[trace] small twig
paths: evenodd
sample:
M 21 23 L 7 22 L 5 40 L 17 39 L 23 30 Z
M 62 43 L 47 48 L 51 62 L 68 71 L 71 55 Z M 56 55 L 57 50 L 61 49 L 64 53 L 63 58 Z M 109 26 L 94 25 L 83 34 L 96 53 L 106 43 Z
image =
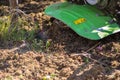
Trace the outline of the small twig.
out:
M 97 47 L 101 42 L 99 42 L 85 52 L 75 54 L 72 56 L 82 56 L 87 58 L 93 61 L 94 62 L 107 66 L 109 66 L 99 61 L 94 59 L 90 56 L 93 56 L 89 53 L 88 52 Z
M 101 42 L 99 42 L 93 46 L 86 51 L 87 52 L 91 51 L 92 50 L 98 46 Z
M 12 32 L 11 31 L 14 27 L 18 27 L 16 26 L 18 22 L 18 18 L 21 17 L 19 18 L 23 18 L 23 15 L 25 19 L 28 19 L 29 17 L 26 13 L 19 9 L 12 9 L 11 12 L 11 22 L 10 26 L 8 30 L 8 32 Z
M 88 52 L 97 47 L 101 42 L 98 42 L 98 43 L 94 45 L 94 46 L 90 48 L 86 51 L 81 53 L 74 54 L 74 56 L 80 55 L 88 57 L 92 56 L 90 55 L 92 54 L 88 54 Z M 87 53 L 87 54 L 86 55 L 86 53 Z
M 19 50 L 19 49 L 24 47 L 27 46 L 27 45 L 23 39 L 23 42 L 20 46 L 9 50 L 8 52 L 13 52 Z
M 109 66 L 107 64 L 103 63 L 98 60 L 91 58 L 91 54 L 86 52 L 82 52 L 84 53 L 75 54 L 74 56 L 82 56 L 87 58 L 91 60 L 96 63 L 98 63 L 102 65 Z
M 16 14 L 14 13 L 21 15 L 27 16 L 27 14 L 23 11 L 19 9 L 13 9 L 12 8 L 11 13 Z
M 91 54 L 86 52 L 82 52 L 84 53 L 75 54 L 72 56 L 82 56 L 87 58 L 91 60 L 96 63 L 98 63 L 102 65 L 108 66 L 108 65 L 101 62 L 92 58 L 91 59 Z

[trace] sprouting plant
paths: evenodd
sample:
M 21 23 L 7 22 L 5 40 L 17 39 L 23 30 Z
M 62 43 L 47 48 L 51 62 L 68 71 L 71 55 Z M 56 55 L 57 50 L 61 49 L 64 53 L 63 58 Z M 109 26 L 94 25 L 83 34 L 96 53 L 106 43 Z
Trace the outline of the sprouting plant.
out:
M 50 74 L 52 75 L 48 75 L 44 76 L 42 80 L 53 80 L 56 76 L 56 74 Z
M 13 77 L 11 76 L 7 76 L 2 80 L 13 80 Z
M 1 18 L 0 19 L 0 37 L 3 39 L 7 39 L 7 37 L 9 34 L 8 29 L 10 25 L 10 16 L 5 16 Z
M 49 40 L 47 40 L 46 45 L 46 49 L 48 49 L 50 47 L 51 43 L 51 41 Z
M 25 18 L 27 17 L 20 17 L 18 16 L 17 22 L 12 24 L 11 21 L 11 15 L 7 16 L 5 16 L 0 18 L 0 40 L 6 43 L 10 41 L 11 43 L 11 41 L 14 42 L 19 42 L 23 40 L 27 41 L 30 45 L 30 46 L 33 50 L 40 51 L 40 52 L 48 49 L 50 45 L 51 44 L 49 40 L 45 42 L 41 40 L 37 40 L 35 37 L 35 34 L 38 29 L 39 29 L 37 23 L 31 22 L 33 23 L 28 22 L 30 21 Z
M 14 23 L 14 26 L 11 22 L 11 15 L 7 16 L 5 16 L 0 18 L 0 36 L 1 40 L 6 41 L 12 40 L 13 41 L 29 40 L 33 40 L 36 28 L 36 26 L 32 27 L 34 26 L 31 27 L 28 21 L 25 19 L 21 17 L 18 17 L 18 19 L 16 23 Z M 26 25 L 28 27 L 26 30 Z
M 85 57 L 84 60 L 85 63 L 88 63 L 89 62 L 89 58 Z
M 51 78 L 51 76 L 49 75 L 45 76 L 44 75 L 43 80 L 50 80 Z
M 34 41 L 33 39 L 30 45 L 30 47 L 34 50 L 38 51 L 43 52 L 45 48 L 44 44 L 45 43 L 41 40 L 34 39 Z

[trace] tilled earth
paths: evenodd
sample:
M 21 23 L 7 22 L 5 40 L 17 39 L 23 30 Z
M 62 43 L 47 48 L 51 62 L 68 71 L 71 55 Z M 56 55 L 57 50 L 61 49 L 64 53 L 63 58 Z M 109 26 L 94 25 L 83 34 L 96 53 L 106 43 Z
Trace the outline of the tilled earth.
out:
M 118 33 L 98 41 L 92 41 L 79 36 L 74 32 L 67 26 L 61 22 L 57 20 L 53 20 L 48 16 L 44 14 L 44 10 L 47 6 L 56 2 L 59 2 L 59 0 L 20 0 L 21 2 L 24 1 L 24 3 L 19 4 L 20 9 L 24 11 L 27 15 L 31 16 L 38 24 L 41 30 L 42 29 L 47 33 L 46 37 L 47 36 L 50 41 L 51 39 L 51 44 L 47 51 L 43 52 L 39 52 L 33 51 L 29 49 L 25 46 L 20 46 L 23 44 L 22 43 L 15 46 L 9 45 L 7 47 L 1 46 L 0 53 L 0 80 L 120 80 L 120 36 L 119 38 L 120 33 Z M 1 15 L 9 13 L 8 7 L 7 5 L 9 4 L 5 4 L 1 0 L 2 4 L 0 7 L 0 17 Z

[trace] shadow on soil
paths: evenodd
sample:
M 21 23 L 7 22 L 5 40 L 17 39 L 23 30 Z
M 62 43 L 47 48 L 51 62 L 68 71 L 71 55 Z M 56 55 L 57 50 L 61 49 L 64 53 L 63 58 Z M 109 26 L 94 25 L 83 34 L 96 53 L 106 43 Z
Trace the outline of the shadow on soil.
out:
M 119 37 L 120 33 L 115 34 L 107 37 L 101 40 L 95 41 L 90 40 L 83 38 L 79 36 L 69 28 L 65 25 L 58 21 L 59 22 L 54 22 L 53 20 L 52 24 L 53 23 L 49 31 L 49 36 L 53 41 L 51 51 L 62 51 L 68 54 L 68 55 L 71 54 L 76 55 L 77 53 L 77 56 L 81 56 L 83 60 L 88 59 L 88 60 L 87 64 L 86 61 L 82 61 L 85 63 L 81 65 L 73 72 L 73 74 L 69 76 L 67 80 L 110 80 L 112 79 L 115 80 L 120 78 L 115 75 L 118 75 L 120 72 L 119 73 L 120 67 L 119 62 L 120 60 L 120 53 L 119 55 L 120 50 L 119 49 L 120 39 Z M 112 78 L 110 77 L 113 76 Z M 116 63 L 117 61 L 118 63 Z

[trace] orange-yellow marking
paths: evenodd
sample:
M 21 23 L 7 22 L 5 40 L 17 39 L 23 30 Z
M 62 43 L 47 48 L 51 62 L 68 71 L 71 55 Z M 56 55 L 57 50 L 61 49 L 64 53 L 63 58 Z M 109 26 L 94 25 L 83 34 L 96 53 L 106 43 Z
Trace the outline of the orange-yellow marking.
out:
M 80 18 L 76 20 L 75 19 L 74 24 L 76 24 L 77 25 L 82 23 L 86 21 L 86 19 L 84 18 Z

